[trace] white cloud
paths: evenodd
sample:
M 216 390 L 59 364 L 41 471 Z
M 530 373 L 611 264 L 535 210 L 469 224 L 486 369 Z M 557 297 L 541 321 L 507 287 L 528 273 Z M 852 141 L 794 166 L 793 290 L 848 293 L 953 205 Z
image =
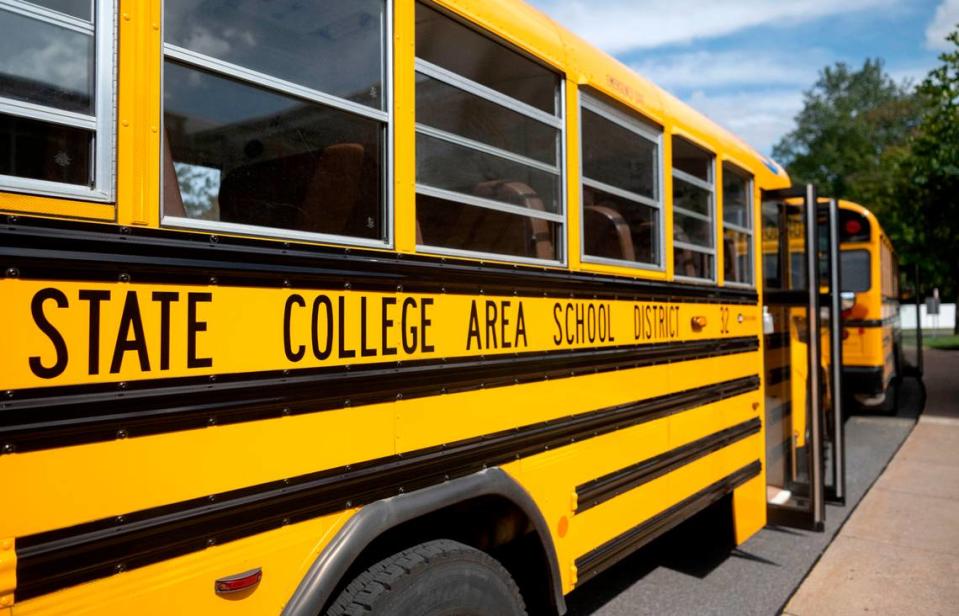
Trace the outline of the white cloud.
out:
M 897 0 L 789 0 L 785 1 L 755 0 L 725 0 L 721 2 L 704 2 L 700 0 L 532 0 L 539 6 L 562 24 L 576 32 L 594 44 L 612 53 L 617 53 L 632 49 L 647 48 L 727 35 L 746 28 L 765 25 L 778 26 L 790 26 L 800 22 L 894 4 Z
M 771 153 L 773 145 L 794 127 L 793 119 L 803 107 L 803 94 L 796 89 L 774 88 L 758 92 L 723 94 L 708 94 L 701 91 L 694 92 L 687 100 L 689 104 L 738 136 L 758 151 L 767 154 Z
M 735 50 L 720 52 L 702 51 L 674 54 L 633 63 L 630 67 L 660 86 L 670 90 L 699 88 L 704 89 L 719 87 L 760 85 L 770 86 L 810 84 L 817 78 L 819 68 L 828 62 L 828 58 L 815 51 L 798 56 L 794 54 L 774 54 Z
M 933 19 L 928 26 L 926 30 L 926 44 L 928 48 L 936 50 L 946 51 L 951 48 L 951 44 L 946 41 L 946 36 L 952 32 L 959 24 L 959 0 L 943 0 L 937 8 Z

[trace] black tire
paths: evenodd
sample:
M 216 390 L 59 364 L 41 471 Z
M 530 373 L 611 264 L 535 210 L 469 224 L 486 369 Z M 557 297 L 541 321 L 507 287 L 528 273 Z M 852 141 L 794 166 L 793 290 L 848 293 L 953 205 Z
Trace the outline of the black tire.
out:
M 488 554 L 452 540 L 436 540 L 421 544 L 385 558 L 354 578 L 336 599 L 327 612 L 327 616 L 525 616 L 527 612 L 519 589 L 506 569 Z
M 886 398 L 880 406 L 876 408 L 876 412 L 887 416 L 893 416 L 897 414 L 899 409 L 899 398 L 901 383 L 901 378 L 897 376 L 890 381 L 886 391 Z

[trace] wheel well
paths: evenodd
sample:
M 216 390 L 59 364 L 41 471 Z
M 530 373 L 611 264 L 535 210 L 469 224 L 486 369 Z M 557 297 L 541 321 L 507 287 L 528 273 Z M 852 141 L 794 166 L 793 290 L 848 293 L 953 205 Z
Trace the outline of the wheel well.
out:
M 555 604 L 549 563 L 543 542 L 533 522 L 520 507 L 505 497 L 497 495 L 484 495 L 444 507 L 386 530 L 366 546 L 339 581 L 329 598 L 330 604 L 351 580 L 372 565 L 390 555 L 421 543 L 436 539 L 452 539 L 488 553 L 499 561 L 508 570 L 520 589 L 530 614 L 556 614 L 558 610 Z M 326 604 L 320 614 L 328 608 Z

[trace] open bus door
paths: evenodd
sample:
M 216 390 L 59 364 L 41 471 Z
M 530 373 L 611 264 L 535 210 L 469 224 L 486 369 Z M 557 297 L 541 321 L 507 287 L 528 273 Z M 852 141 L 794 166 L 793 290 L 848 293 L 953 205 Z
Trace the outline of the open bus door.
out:
M 818 258 L 820 266 L 820 301 L 822 370 L 821 407 L 822 412 L 824 483 L 825 497 L 828 502 L 843 505 L 845 501 L 845 453 L 842 368 L 842 292 L 839 247 L 839 236 L 838 203 L 833 199 L 820 199 L 818 206 Z
M 815 188 L 810 185 L 803 188 L 764 192 L 762 202 L 765 349 L 766 459 L 768 519 L 770 523 L 814 530 L 824 529 L 825 510 L 823 420 L 824 380 L 823 341 L 823 322 L 821 311 L 821 278 L 824 255 L 819 242 L 820 218 Z M 830 328 L 840 321 L 831 319 Z M 826 250 L 827 261 L 833 256 Z

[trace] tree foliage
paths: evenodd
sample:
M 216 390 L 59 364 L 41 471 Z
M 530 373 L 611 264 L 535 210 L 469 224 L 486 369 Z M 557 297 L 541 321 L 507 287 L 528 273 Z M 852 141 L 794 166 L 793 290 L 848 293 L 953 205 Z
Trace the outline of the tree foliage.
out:
M 895 214 L 900 237 L 910 248 L 912 253 L 925 255 L 927 275 L 951 288 L 959 300 L 959 188 L 959 28 L 946 39 L 953 44 L 952 50 L 940 55 L 940 66 L 932 70 L 915 91 L 921 110 L 919 123 L 908 144 L 908 154 L 902 162 L 899 186 L 899 207 Z M 959 334 L 959 320 L 955 330 Z
M 937 286 L 947 293 L 959 292 L 959 103 L 959 29 L 947 38 L 955 47 L 940 56 L 940 64 L 919 84 L 897 83 L 884 72 L 882 60 L 868 60 L 858 71 L 841 62 L 823 70 L 814 86 L 805 93 L 803 109 L 796 118 L 796 127 L 775 146 L 772 154 L 782 161 L 796 183 L 816 183 L 820 194 L 859 202 L 874 211 L 891 237 L 904 264 L 919 264 L 926 289 Z
M 816 184 L 821 194 L 854 200 L 864 200 L 884 191 L 889 168 L 901 154 L 901 146 L 914 128 L 917 116 L 915 99 L 908 84 L 898 84 L 883 71 L 883 60 L 875 59 L 866 61 L 861 69 L 855 71 L 843 62 L 823 69 L 817 82 L 804 96 L 804 107 L 796 118 L 796 128 L 782 139 L 773 150 L 773 156 L 785 163 L 795 182 Z

